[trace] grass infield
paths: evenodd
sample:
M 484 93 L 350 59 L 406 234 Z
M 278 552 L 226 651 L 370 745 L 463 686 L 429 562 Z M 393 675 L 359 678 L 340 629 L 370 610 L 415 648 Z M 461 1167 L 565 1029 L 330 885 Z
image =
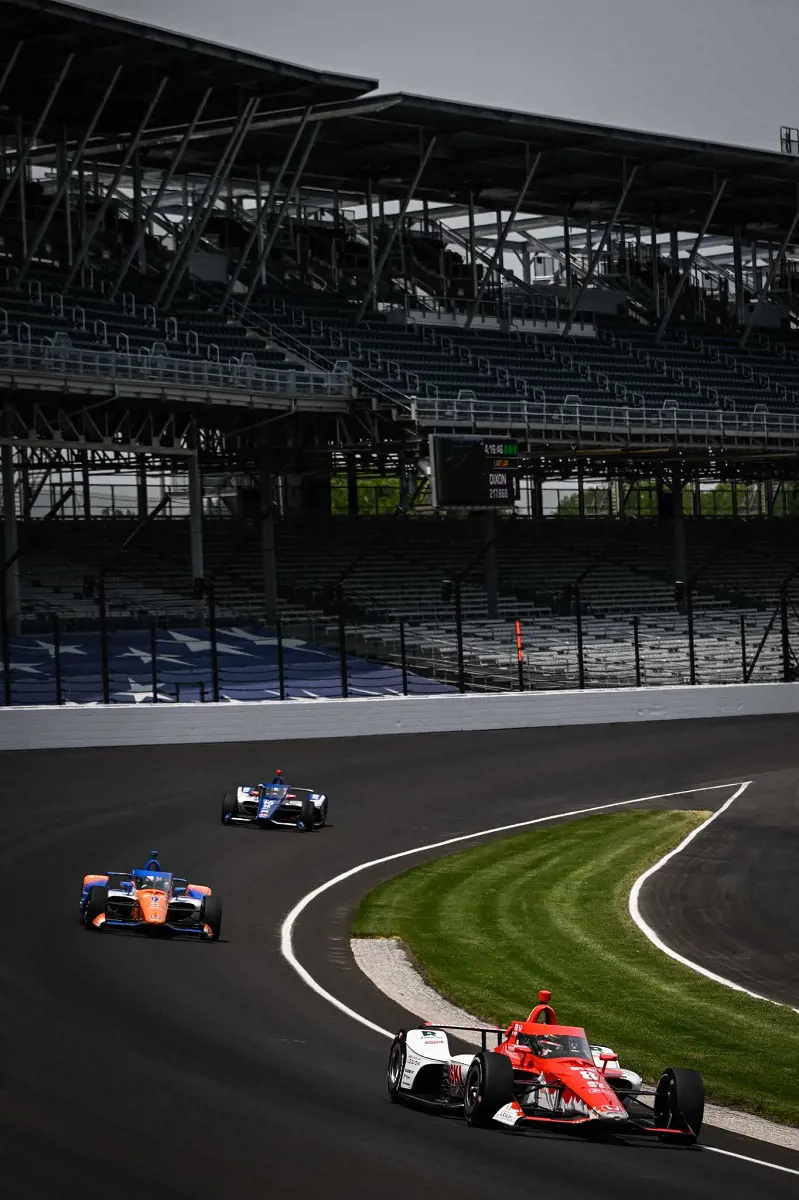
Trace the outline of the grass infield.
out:
M 502 1025 L 529 1012 L 541 987 L 551 988 L 559 1021 L 585 1026 L 591 1039 L 614 1047 L 624 1063 L 653 1081 L 665 1066 L 685 1066 L 701 1070 L 710 1100 L 799 1126 L 799 1014 L 723 987 L 676 963 L 654 947 L 633 924 L 628 913 L 628 896 L 635 879 L 709 815 L 697 812 L 645 811 L 592 817 L 496 841 L 419 866 L 381 885 L 363 899 L 352 921 L 353 937 L 396 936 L 403 940 L 433 986 L 448 999 L 481 1018 Z

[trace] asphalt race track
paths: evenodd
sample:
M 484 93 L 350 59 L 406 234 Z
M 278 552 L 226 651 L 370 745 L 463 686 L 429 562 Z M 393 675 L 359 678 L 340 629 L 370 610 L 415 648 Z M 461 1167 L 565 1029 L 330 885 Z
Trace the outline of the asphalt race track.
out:
M 0 961 L 0 1174 L 3 1196 L 28 1200 L 122 1200 L 157 1193 L 175 1200 L 282 1197 L 456 1197 L 463 1200 L 530 1193 L 547 1200 L 645 1195 L 650 1200 L 733 1200 L 758 1192 L 772 1200 L 796 1200 L 798 1177 L 725 1155 L 652 1143 L 610 1144 L 559 1134 L 469 1130 L 463 1121 L 389 1105 L 383 1080 L 388 1041 L 338 1011 L 307 987 L 280 955 L 279 928 L 284 915 L 309 890 L 359 862 L 472 831 L 616 800 L 750 778 L 754 781 L 728 835 L 715 822 L 713 845 L 705 854 L 719 873 L 737 871 L 720 937 L 700 918 L 700 880 L 716 879 L 704 870 L 665 876 L 655 898 L 690 900 L 681 949 L 749 980 L 765 980 L 796 998 L 796 963 L 780 972 L 777 939 L 796 937 L 796 888 L 759 887 L 765 864 L 788 863 L 796 849 L 799 742 L 791 717 L 479 734 L 351 739 L 285 744 L 8 753 L 0 757 L 3 810 L 0 868 L 5 903 Z M 79 885 L 85 871 L 132 868 L 156 847 L 166 868 L 211 885 L 225 900 L 223 941 L 212 945 L 88 933 L 78 923 Z M 313 902 L 298 921 L 295 945 L 299 959 L 321 984 L 364 1016 L 391 1030 L 409 1022 L 408 1016 L 377 992 L 354 965 L 347 947 L 347 916 L 360 895 L 380 879 L 419 860 L 411 858 L 357 875 Z M 331 826 L 315 834 L 221 827 L 220 796 L 233 782 L 268 777 L 278 765 L 292 782 L 323 788 L 331 797 Z M 706 1128 L 705 1144 L 799 1170 L 799 1154 Z M 695 798 L 703 808 L 722 802 L 724 791 Z M 738 849 L 754 846 L 755 858 L 738 864 Z

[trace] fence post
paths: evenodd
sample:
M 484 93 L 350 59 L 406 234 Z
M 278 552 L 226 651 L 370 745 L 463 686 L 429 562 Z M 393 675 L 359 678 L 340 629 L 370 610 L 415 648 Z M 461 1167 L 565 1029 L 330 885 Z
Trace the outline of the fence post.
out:
M 408 696 L 408 679 L 406 650 L 405 631 L 405 619 L 400 617 L 399 622 L 400 652 L 401 660 L 402 689 L 403 695 Z
M 518 617 L 515 622 L 517 660 L 519 691 L 524 691 L 524 662 L 521 623 Z
M 60 627 L 57 613 L 54 613 L 52 618 L 53 624 L 53 655 L 55 682 L 56 704 L 63 705 L 62 675 L 61 669 L 60 646 Z
M 783 682 L 791 682 L 791 675 L 790 650 L 788 616 L 788 603 L 787 588 L 783 588 L 781 592 L 780 603 L 783 678 Z
M 349 698 L 348 680 L 347 649 L 346 642 L 346 626 L 341 595 L 339 595 L 338 616 L 338 625 L 340 668 L 342 698 Z
M 199 698 L 201 703 L 205 703 L 205 685 L 201 680 L 198 685 L 199 691 Z
M 641 667 L 640 650 L 639 627 L 639 619 L 636 614 L 633 618 L 634 646 L 635 668 L 636 687 L 641 688 Z
M 696 685 L 697 681 L 696 674 L 695 646 L 693 612 L 693 597 L 690 583 L 686 585 L 686 604 L 688 627 L 689 657 L 690 685 Z
M 207 586 L 207 593 L 209 628 L 211 647 L 212 693 L 214 702 L 219 702 L 219 668 L 217 638 L 215 591 L 214 580 L 209 578 Z
M 463 639 L 461 595 L 460 581 L 456 581 L 454 589 L 456 628 L 457 653 L 458 669 L 458 688 L 461 693 L 465 693 L 465 675 Z
M 740 614 L 740 629 L 741 651 L 742 673 L 742 682 L 748 683 L 747 666 L 746 639 L 745 626 L 745 616 L 742 611 Z
M 151 677 L 152 703 L 158 703 L 158 685 L 157 652 L 156 623 L 154 618 L 150 625 L 150 642 L 151 664 Z
M 278 676 L 279 684 L 279 697 L 282 702 L 286 697 L 285 690 L 285 679 L 282 624 L 280 616 L 276 616 L 275 620 L 277 653 Z
M 98 598 L 100 625 L 100 639 L 102 686 L 103 704 L 110 704 L 110 698 L 109 661 L 105 581 L 101 576 L 98 582 Z
M 584 690 L 585 686 L 585 675 L 584 658 L 581 589 L 578 582 L 574 587 L 575 615 L 576 616 L 577 636 L 578 676 L 579 689 Z
M 5 577 L 0 574 L 0 650 L 4 667 L 3 680 L 4 703 L 7 708 L 12 705 L 11 654 L 5 591 Z

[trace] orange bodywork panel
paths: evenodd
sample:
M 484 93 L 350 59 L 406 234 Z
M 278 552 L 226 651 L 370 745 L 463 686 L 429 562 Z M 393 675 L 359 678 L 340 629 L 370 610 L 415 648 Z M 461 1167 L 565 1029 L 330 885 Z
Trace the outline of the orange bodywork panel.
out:
M 167 921 L 169 902 L 169 896 L 164 892 L 152 889 L 142 889 L 137 894 L 139 917 L 145 923 L 151 925 L 162 925 Z
M 199 885 L 190 883 L 186 886 L 199 894 L 208 896 L 212 894 L 212 889 L 205 885 Z
M 95 885 L 107 883 L 109 877 L 105 874 L 89 874 L 84 876 L 83 883 L 84 888 Z

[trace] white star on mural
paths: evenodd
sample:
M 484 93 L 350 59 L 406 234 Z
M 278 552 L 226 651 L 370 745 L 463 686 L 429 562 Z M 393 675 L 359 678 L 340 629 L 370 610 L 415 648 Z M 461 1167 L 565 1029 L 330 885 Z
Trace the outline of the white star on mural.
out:
M 136 705 L 147 700 L 153 701 L 153 689 L 137 682 L 129 676 L 128 680 L 129 688 L 123 691 L 118 691 L 113 693 L 114 697 L 131 696 Z M 172 697 L 158 691 L 158 702 L 173 702 Z
M 152 654 L 148 651 L 144 651 L 130 646 L 128 651 L 117 656 L 123 658 L 129 657 L 136 658 L 143 663 L 151 664 L 152 660 Z M 182 658 L 166 655 L 156 654 L 157 662 L 172 663 L 182 666 L 186 665 Z
M 211 641 L 180 633 L 176 631 L 170 631 L 169 636 L 175 641 L 183 645 L 194 654 L 201 651 L 210 651 L 212 647 Z M 246 652 L 218 642 L 217 647 L 217 652 L 246 657 L 254 657 Z
M 276 636 L 267 636 L 256 634 L 236 627 L 222 631 L 225 636 L 245 639 L 256 645 L 278 646 L 278 640 Z M 328 652 L 311 646 L 302 639 L 283 637 L 282 642 L 284 649 L 300 650 L 310 654 L 318 655 L 324 657 L 328 657 Z
M 86 655 L 86 650 L 71 644 L 59 646 L 59 655 L 67 654 Z M 36 644 L 43 650 L 47 651 L 51 658 L 55 659 L 56 649 L 54 643 L 36 639 Z

